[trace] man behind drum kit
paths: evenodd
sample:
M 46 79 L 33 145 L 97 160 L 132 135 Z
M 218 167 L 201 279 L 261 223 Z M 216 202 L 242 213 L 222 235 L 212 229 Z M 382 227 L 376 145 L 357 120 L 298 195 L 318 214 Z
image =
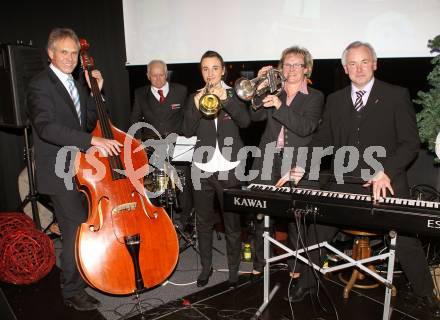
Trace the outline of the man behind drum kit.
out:
M 184 114 L 183 110 L 187 96 L 187 87 L 176 83 L 171 83 L 167 81 L 167 65 L 161 60 L 152 60 L 147 67 L 147 77 L 151 84 L 138 88 L 135 92 L 134 104 L 129 123 L 133 124 L 142 121 L 153 127 L 157 130 L 161 137 L 151 129 L 146 129 L 143 133 L 141 140 L 166 138 L 169 134 L 173 133 L 181 135 Z M 178 205 L 180 209 L 180 216 L 178 221 L 174 221 L 181 229 L 190 228 L 189 222 L 193 207 L 192 200 L 192 193 L 189 164 L 179 164 L 174 166 L 181 172 L 184 179 L 183 190 L 178 196 Z M 154 181 L 153 191 L 163 191 L 168 187 L 161 185 L 166 181 L 165 163 L 161 163 L 155 171 L 150 176 Z M 167 193 L 162 193 L 162 197 L 167 196 Z M 171 188 L 175 191 L 177 188 Z

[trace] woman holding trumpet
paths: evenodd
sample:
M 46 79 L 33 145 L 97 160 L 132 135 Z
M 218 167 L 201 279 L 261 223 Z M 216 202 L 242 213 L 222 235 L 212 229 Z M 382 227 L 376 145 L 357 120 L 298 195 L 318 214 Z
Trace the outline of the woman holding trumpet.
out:
M 183 128 L 184 133 L 187 137 L 196 135 L 198 140 L 195 150 L 204 150 L 199 147 L 206 147 L 217 152 L 207 154 L 203 152 L 201 162 L 205 164 L 210 163 L 214 170 L 210 170 L 211 174 L 204 172 L 203 177 L 201 171 L 197 171 L 197 163 L 193 162 L 192 175 L 194 188 L 193 195 L 196 214 L 197 235 L 202 266 L 202 270 L 197 280 L 197 286 L 202 287 L 207 284 L 212 273 L 212 240 L 214 224 L 220 221 L 219 217 L 214 210 L 214 204 L 217 198 L 222 210 L 223 202 L 223 188 L 236 186 L 240 184 L 229 166 L 223 165 L 234 163 L 228 161 L 245 160 L 237 158 L 237 153 L 243 145 L 239 132 L 239 128 L 245 128 L 251 123 L 248 109 L 235 95 L 234 91 L 225 84 L 222 80 L 225 74 L 225 65 L 222 57 L 216 51 L 208 51 L 203 54 L 200 63 L 200 69 L 205 83 L 205 87 L 189 97 L 185 112 Z M 234 288 L 238 280 L 238 270 L 240 262 L 241 236 L 240 217 L 237 213 L 222 211 L 225 228 L 227 256 L 229 271 L 229 285 Z M 230 159 L 226 160 L 221 153 L 224 147 L 229 148 Z M 200 183 L 196 183 L 195 174 L 199 174 Z
M 274 185 L 289 169 L 291 163 L 282 163 L 283 157 L 296 163 L 298 154 L 298 147 L 307 146 L 318 126 L 322 111 L 324 100 L 323 94 L 319 91 L 310 87 L 308 80 L 312 72 L 313 64 L 312 56 L 307 49 L 295 46 L 285 49 L 282 53 L 278 68 L 284 77 L 284 83 L 279 94 L 269 94 L 264 97 L 254 98 L 255 104 L 262 104 L 262 108 L 251 111 L 251 121 L 266 121 L 266 126 L 260 142 L 260 150 L 267 152 L 274 149 L 273 167 L 267 168 L 272 172 L 263 172 L 267 169 L 263 165 L 264 155 L 254 160 L 253 169 L 259 170 L 260 176 L 253 182 Z M 252 279 L 255 279 L 261 276 L 265 263 L 263 255 L 263 220 L 257 220 L 254 246 Z M 288 244 L 291 249 L 296 248 L 298 235 L 296 222 L 289 222 L 288 227 Z M 300 275 L 295 272 L 295 264 L 293 259 L 289 259 L 288 264 L 291 277 L 295 278 Z M 264 77 L 273 66 L 265 66 L 259 70 L 258 77 Z M 264 87 L 264 82 L 259 85 Z M 293 154 L 290 153 L 293 148 Z

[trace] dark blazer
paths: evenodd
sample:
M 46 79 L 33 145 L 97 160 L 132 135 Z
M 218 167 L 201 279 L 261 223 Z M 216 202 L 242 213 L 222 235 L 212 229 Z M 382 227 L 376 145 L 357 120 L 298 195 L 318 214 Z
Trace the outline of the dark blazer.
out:
M 286 93 L 283 89 L 279 97 L 282 103 L 280 109 L 262 107 L 256 111 L 250 111 L 252 121 L 261 121 L 266 120 L 266 126 L 260 141 L 259 147 L 262 153 L 261 157 L 255 158 L 253 168 L 255 170 L 261 170 L 266 145 L 277 141 L 282 126 L 284 126 L 284 147 L 294 147 L 292 167 L 296 162 L 297 148 L 308 145 L 312 138 L 312 134 L 317 130 L 321 118 L 324 101 L 323 93 L 308 86 L 308 95 L 298 92 L 290 105 L 286 105 Z
M 92 136 L 87 132 L 93 130 L 96 124 L 96 106 L 87 88 L 75 82 L 80 96 L 81 110 L 81 126 L 72 100 L 66 88 L 52 70 L 48 67 L 33 78 L 29 84 L 27 99 L 28 111 L 32 126 L 35 152 L 36 178 L 39 192 L 47 194 L 56 194 L 63 193 L 66 188 L 63 179 L 56 176 L 55 167 L 57 153 L 64 146 L 76 146 L 82 151 L 86 151 L 90 146 Z M 62 163 L 66 171 L 73 164 L 74 154 L 70 154 Z
M 231 155 L 223 154 L 226 159 L 232 161 L 240 160 L 245 161 L 247 154 L 243 153 L 239 160 L 237 156 L 239 151 L 244 145 L 240 136 L 239 129 L 248 127 L 251 122 L 247 106 L 233 93 L 228 89 L 230 96 L 223 104 L 223 106 L 218 115 L 217 129 L 216 131 L 214 119 L 209 119 L 202 117 L 202 113 L 196 108 L 194 101 L 195 94 L 190 95 L 185 110 L 185 115 L 183 127 L 184 135 L 188 137 L 196 135 L 198 140 L 195 147 L 196 149 L 202 146 L 208 146 L 215 148 L 216 144 L 216 140 L 218 140 L 220 151 L 225 147 L 225 138 L 228 147 L 232 148 Z M 202 162 L 204 163 L 209 161 L 207 154 L 205 152 Z
M 384 166 L 384 171 L 389 177 L 394 190 L 397 195 L 408 196 L 408 186 L 406 174 L 406 169 L 415 158 L 420 147 L 420 143 L 416 121 L 415 112 L 407 89 L 375 79 L 373 86 L 366 105 L 361 111 L 362 117 L 358 124 L 352 120 L 355 112 L 351 95 L 351 86 L 346 87 L 328 96 L 322 124 L 311 142 L 311 146 L 335 146 L 335 151 L 342 146 L 351 145 L 355 132 L 356 137 L 355 141 L 362 159 L 364 149 L 370 146 L 383 146 L 386 151 L 386 158 L 374 157 Z
M 187 89 L 185 86 L 175 83 L 169 83 L 169 92 L 164 102 L 160 103 L 154 96 L 149 85 L 139 88 L 135 92 L 133 108 L 130 119 L 131 124 L 141 121 L 148 123 L 158 130 L 163 137 L 171 133 L 182 134 L 182 127 L 184 115 L 184 108 L 187 96 Z M 156 135 L 150 130 L 146 128 L 145 134 L 150 137 L 155 137 Z

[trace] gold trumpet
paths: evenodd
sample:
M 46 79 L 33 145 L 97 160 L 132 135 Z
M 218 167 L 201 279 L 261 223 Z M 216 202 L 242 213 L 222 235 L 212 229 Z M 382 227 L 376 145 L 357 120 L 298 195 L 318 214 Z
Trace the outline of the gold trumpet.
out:
M 285 78 L 281 71 L 272 68 L 267 71 L 265 75 L 250 80 L 244 77 L 237 79 L 234 86 L 236 93 L 241 99 L 247 101 L 251 101 L 251 107 L 255 110 L 259 109 L 263 103 L 255 104 L 254 99 L 255 97 L 260 96 L 267 94 L 271 94 L 278 95 L 281 91 Z M 268 82 L 263 87 L 262 85 L 266 81 Z
M 211 92 L 213 85 L 209 82 L 208 82 L 203 90 L 203 93 L 199 100 L 199 110 L 205 117 L 210 118 L 214 117 L 217 115 L 221 108 L 221 101 L 219 97 Z

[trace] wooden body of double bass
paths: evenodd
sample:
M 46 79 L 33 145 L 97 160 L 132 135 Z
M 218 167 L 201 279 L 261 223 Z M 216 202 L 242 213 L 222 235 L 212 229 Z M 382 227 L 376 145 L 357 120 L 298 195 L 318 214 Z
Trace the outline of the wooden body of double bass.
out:
M 135 235 L 139 235 L 140 245 L 138 249 L 138 264 L 143 287 L 150 288 L 161 283 L 171 274 L 177 262 L 179 250 L 177 236 L 171 219 L 163 208 L 153 206 L 143 190 L 137 190 L 128 177 L 116 179 L 111 173 L 112 169 L 110 158 L 100 157 L 97 150 L 94 154 L 99 164 L 87 159 L 84 153 L 77 153 L 76 163 L 78 170 L 76 177 L 79 188 L 87 195 L 89 204 L 89 212 L 87 221 L 81 225 L 77 233 L 76 246 L 76 258 L 79 271 L 87 283 L 93 287 L 111 294 L 130 294 L 140 290 L 139 283 L 139 273 L 136 277 L 133 257 L 131 256 L 126 244 L 126 238 Z M 119 156 L 124 168 L 130 161 L 125 156 L 130 156 L 134 171 L 148 164 L 146 153 L 142 150 L 136 153 L 130 152 L 127 155 L 123 147 Z M 112 137 L 123 144 L 127 138 L 132 151 L 139 147 L 140 143 L 111 125 Z M 99 137 L 108 136 L 108 132 L 104 135 L 99 121 L 92 134 Z M 143 186 L 143 178 L 138 178 L 139 183 Z M 105 174 L 102 178 L 100 172 L 105 169 Z

